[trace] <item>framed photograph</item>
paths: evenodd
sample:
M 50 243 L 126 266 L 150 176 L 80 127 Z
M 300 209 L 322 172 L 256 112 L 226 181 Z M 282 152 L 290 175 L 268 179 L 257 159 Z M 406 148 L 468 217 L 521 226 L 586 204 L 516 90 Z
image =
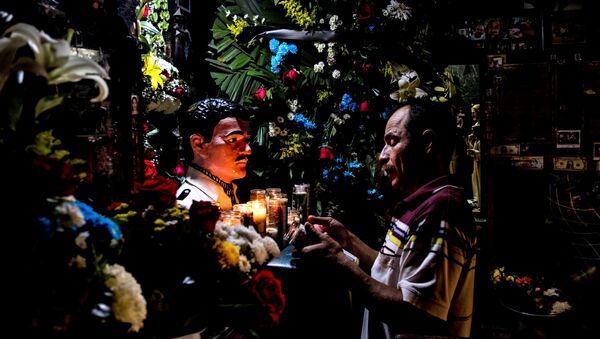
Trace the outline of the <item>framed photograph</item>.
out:
M 554 157 L 554 170 L 565 171 L 585 171 L 587 168 L 587 162 L 585 158 L 575 157 Z
M 580 148 L 581 136 L 581 130 L 557 130 L 556 145 L 557 148 Z
M 488 68 L 493 69 L 499 69 L 503 67 L 503 66 L 506 62 L 506 54 L 496 54 L 494 55 L 488 55 Z
M 177 0 L 177 5 L 180 9 L 189 13 L 191 13 L 191 0 Z
M 593 145 L 593 160 L 600 160 L 600 142 L 594 142 Z
M 551 20 L 551 42 L 553 45 L 570 44 L 580 44 L 586 42 L 585 34 L 585 30 L 583 14 L 581 11 L 567 11 L 569 12 L 564 12 L 559 15 L 555 15 Z

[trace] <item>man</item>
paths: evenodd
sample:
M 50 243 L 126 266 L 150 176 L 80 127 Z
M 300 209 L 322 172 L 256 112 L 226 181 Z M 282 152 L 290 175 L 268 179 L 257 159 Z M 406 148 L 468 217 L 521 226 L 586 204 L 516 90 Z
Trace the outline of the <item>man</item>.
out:
M 250 138 L 249 129 L 248 113 L 241 105 L 225 99 L 217 98 L 209 98 L 195 103 L 189 108 L 180 121 L 180 129 L 183 140 L 184 150 L 189 165 L 185 180 L 177 192 L 178 204 L 186 208 L 190 207 L 193 201 L 211 201 L 219 204 L 220 208 L 224 210 L 231 209 L 233 204 L 238 202 L 236 195 L 237 185 L 232 181 L 246 177 L 246 167 L 251 150 L 249 143 Z
M 448 168 L 453 149 L 455 122 L 450 111 L 439 104 L 425 99 L 406 104 L 395 111 L 386 124 L 384 138 L 385 144 L 380 155 L 381 164 L 393 188 L 406 195 L 394 208 L 390 226 L 380 251 L 373 249 L 333 218 L 309 216 L 307 226 L 318 242 L 303 248 L 302 253 L 308 259 L 320 258 L 340 271 L 366 305 L 361 338 L 402 338 L 402 334 L 443 335 L 454 337 L 469 337 L 473 305 L 476 236 L 473 216 L 461 188 L 454 186 Z M 360 266 L 344 254 L 345 250 L 359 257 Z

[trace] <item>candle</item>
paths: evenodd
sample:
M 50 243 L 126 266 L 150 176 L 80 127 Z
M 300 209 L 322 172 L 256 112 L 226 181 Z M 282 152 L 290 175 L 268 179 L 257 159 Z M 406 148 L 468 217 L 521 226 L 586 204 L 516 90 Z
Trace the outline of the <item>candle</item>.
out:
M 264 202 L 260 201 L 252 201 L 251 203 L 252 205 L 253 221 L 258 233 L 263 234 L 264 236 L 266 224 L 267 211 Z

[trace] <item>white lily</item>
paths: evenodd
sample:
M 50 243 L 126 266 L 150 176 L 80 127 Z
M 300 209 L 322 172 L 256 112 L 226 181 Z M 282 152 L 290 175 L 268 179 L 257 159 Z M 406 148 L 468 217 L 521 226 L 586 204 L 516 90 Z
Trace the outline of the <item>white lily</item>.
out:
M 35 57 L 35 63 L 42 66 L 47 72 L 48 84 L 55 85 L 67 82 L 77 82 L 84 79 L 94 80 L 99 87 L 99 95 L 90 100 L 94 102 L 100 102 L 108 97 L 109 89 L 104 79 L 109 79 L 108 73 L 94 61 L 72 54 L 68 41 L 54 39 L 30 24 L 18 23 L 8 28 L 0 40 L 0 92 L 10 74 L 16 70 L 16 66 L 23 68 L 22 59 L 20 65 L 14 60 L 18 50 L 28 44 Z
M 425 91 L 419 88 L 420 82 L 420 78 L 416 71 L 410 69 L 403 65 L 393 67 L 396 72 L 392 82 L 397 81 L 398 85 L 398 90 L 391 93 L 390 98 L 399 102 L 404 102 L 411 98 L 419 98 L 424 97 L 428 95 Z

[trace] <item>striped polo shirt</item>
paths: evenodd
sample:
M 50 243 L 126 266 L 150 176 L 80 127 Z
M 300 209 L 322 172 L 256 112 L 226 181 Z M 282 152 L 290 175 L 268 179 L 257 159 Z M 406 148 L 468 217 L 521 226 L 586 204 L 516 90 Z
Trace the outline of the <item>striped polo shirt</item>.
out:
M 464 198 L 462 189 L 451 184 L 451 177 L 445 176 L 434 180 L 420 188 L 397 205 L 388 231 L 383 244 L 371 270 L 371 276 L 381 282 L 401 290 L 405 301 L 430 314 L 447 322 L 449 335 L 455 337 L 468 337 L 470 333 L 474 293 L 476 239 L 474 219 L 470 208 Z M 399 333 L 403 333 L 402 328 L 391 323 L 386 324 L 370 319 L 368 310 L 366 310 L 363 325 L 363 338 L 368 338 L 369 326 L 382 326 L 387 338 L 392 338 Z

